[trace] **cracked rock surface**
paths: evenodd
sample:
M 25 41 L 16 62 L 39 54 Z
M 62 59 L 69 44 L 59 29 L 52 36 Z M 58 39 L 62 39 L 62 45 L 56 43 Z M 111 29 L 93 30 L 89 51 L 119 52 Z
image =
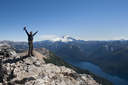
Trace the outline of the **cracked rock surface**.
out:
M 67 68 L 64 66 L 60 66 L 60 67 L 50 63 L 48 64 L 47 64 L 42 60 L 35 56 L 27 57 L 29 56 L 19 56 L 16 52 L 12 50 L 7 50 L 9 51 L 0 51 L 0 85 L 100 85 L 89 75 L 83 74 L 79 74 L 74 71 L 74 70 Z

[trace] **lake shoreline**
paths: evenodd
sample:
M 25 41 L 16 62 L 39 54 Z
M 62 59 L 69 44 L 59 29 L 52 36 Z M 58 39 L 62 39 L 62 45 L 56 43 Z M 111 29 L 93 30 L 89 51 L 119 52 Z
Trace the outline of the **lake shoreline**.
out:
M 101 68 L 104 73 L 105 71 L 105 73 L 110 75 L 113 76 L 117 76 L 122 79 L 126 79 L 124 80 L 128 81 L 128 75 L 118 74 L 110 72 L 108 72 L 102 68 L 103 67 L 91 61 L 87 60 L 88 61 L 82 60 L 72 60 L 74 61 L 87 62 L 88 62 L 97 66 Z M 70 60 L 68 59 L 63 59 L 66 60 Z M 126 76 L 127 77 L 122 77 L 122 76 Z
M 85 70 L 88 70 L 103 78 L 108 79 L 110 81 L 111 81 L 116 85 L 128 85 L 128 79 L 127 81 L 128 77 L 128 76 L 123 75 L 119 76 L 114 74 L 109 74 L 105 72 L 102 71 L 104 70 L 100 69 L 102 68 L 97 65 L 90 62 L 81 61 L 73 60 L 64 60 L 67 62 L 73 65 L 74 66 L 81 68 Z
M 128 81 L 128 75 L 121 74 L 117 74 L 112 72 L 108 72 L 102 68 L 103 67 L 93 62 L 89 61 L 80 61 L 83 62 L 88 62 L 93 64 L 101 68 L 104 73 L 105 71 L 105 73 L 110 75 L 113 76 L 118 76 L 118 77 L 127 81 Z M 122 78 L 122 76 L 123 76 L 123 77 Z M 124 77 L 125 76 L 127 77 Z

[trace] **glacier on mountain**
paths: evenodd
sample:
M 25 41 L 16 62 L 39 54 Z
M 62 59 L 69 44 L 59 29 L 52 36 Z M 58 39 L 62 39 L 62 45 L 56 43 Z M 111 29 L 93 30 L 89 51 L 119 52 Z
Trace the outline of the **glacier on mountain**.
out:
M 75 40 L 79 40 L 74 38 L 73 38 L 68 35 L 63 35 L 63 36 L 55 38 L 56 39 L 51 39 L 50 41 L 54 42 L 58 41 L 65 42 L 65 43 L 70 42 Z

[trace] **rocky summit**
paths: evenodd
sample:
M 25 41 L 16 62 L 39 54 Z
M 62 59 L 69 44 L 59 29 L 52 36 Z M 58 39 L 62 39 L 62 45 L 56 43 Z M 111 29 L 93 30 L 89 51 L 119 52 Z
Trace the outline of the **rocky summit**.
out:
M 47 64 L 42 60 L 35 56 L 28 57 L 26 54 L 26 56 L 22 56 L 18 54 L 13 50 L 3 50 L 5 51 L 0 51 L 0 85 L 99 85 L 90 75 L 84 74 L 79 74 L 74 71 L 74 70 L 67 68 L 64 66 L 57 66 L 51 63 Z

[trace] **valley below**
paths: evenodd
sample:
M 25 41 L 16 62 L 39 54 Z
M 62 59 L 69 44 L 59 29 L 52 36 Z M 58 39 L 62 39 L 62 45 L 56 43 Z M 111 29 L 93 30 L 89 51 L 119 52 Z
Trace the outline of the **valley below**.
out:
M 64 60 L 66 61 L 72 65 L 83 69 L 86 70 L 88 70 L 103 78 L 108 79 L 110 81 L 111 81 L 116 85 L 128 85 L 128 76 L 124 75 L 116 75 L 108 74 L 102 71 L 102 69 L 98 66 L 89 62 L 86 62 L 74 60 Z

